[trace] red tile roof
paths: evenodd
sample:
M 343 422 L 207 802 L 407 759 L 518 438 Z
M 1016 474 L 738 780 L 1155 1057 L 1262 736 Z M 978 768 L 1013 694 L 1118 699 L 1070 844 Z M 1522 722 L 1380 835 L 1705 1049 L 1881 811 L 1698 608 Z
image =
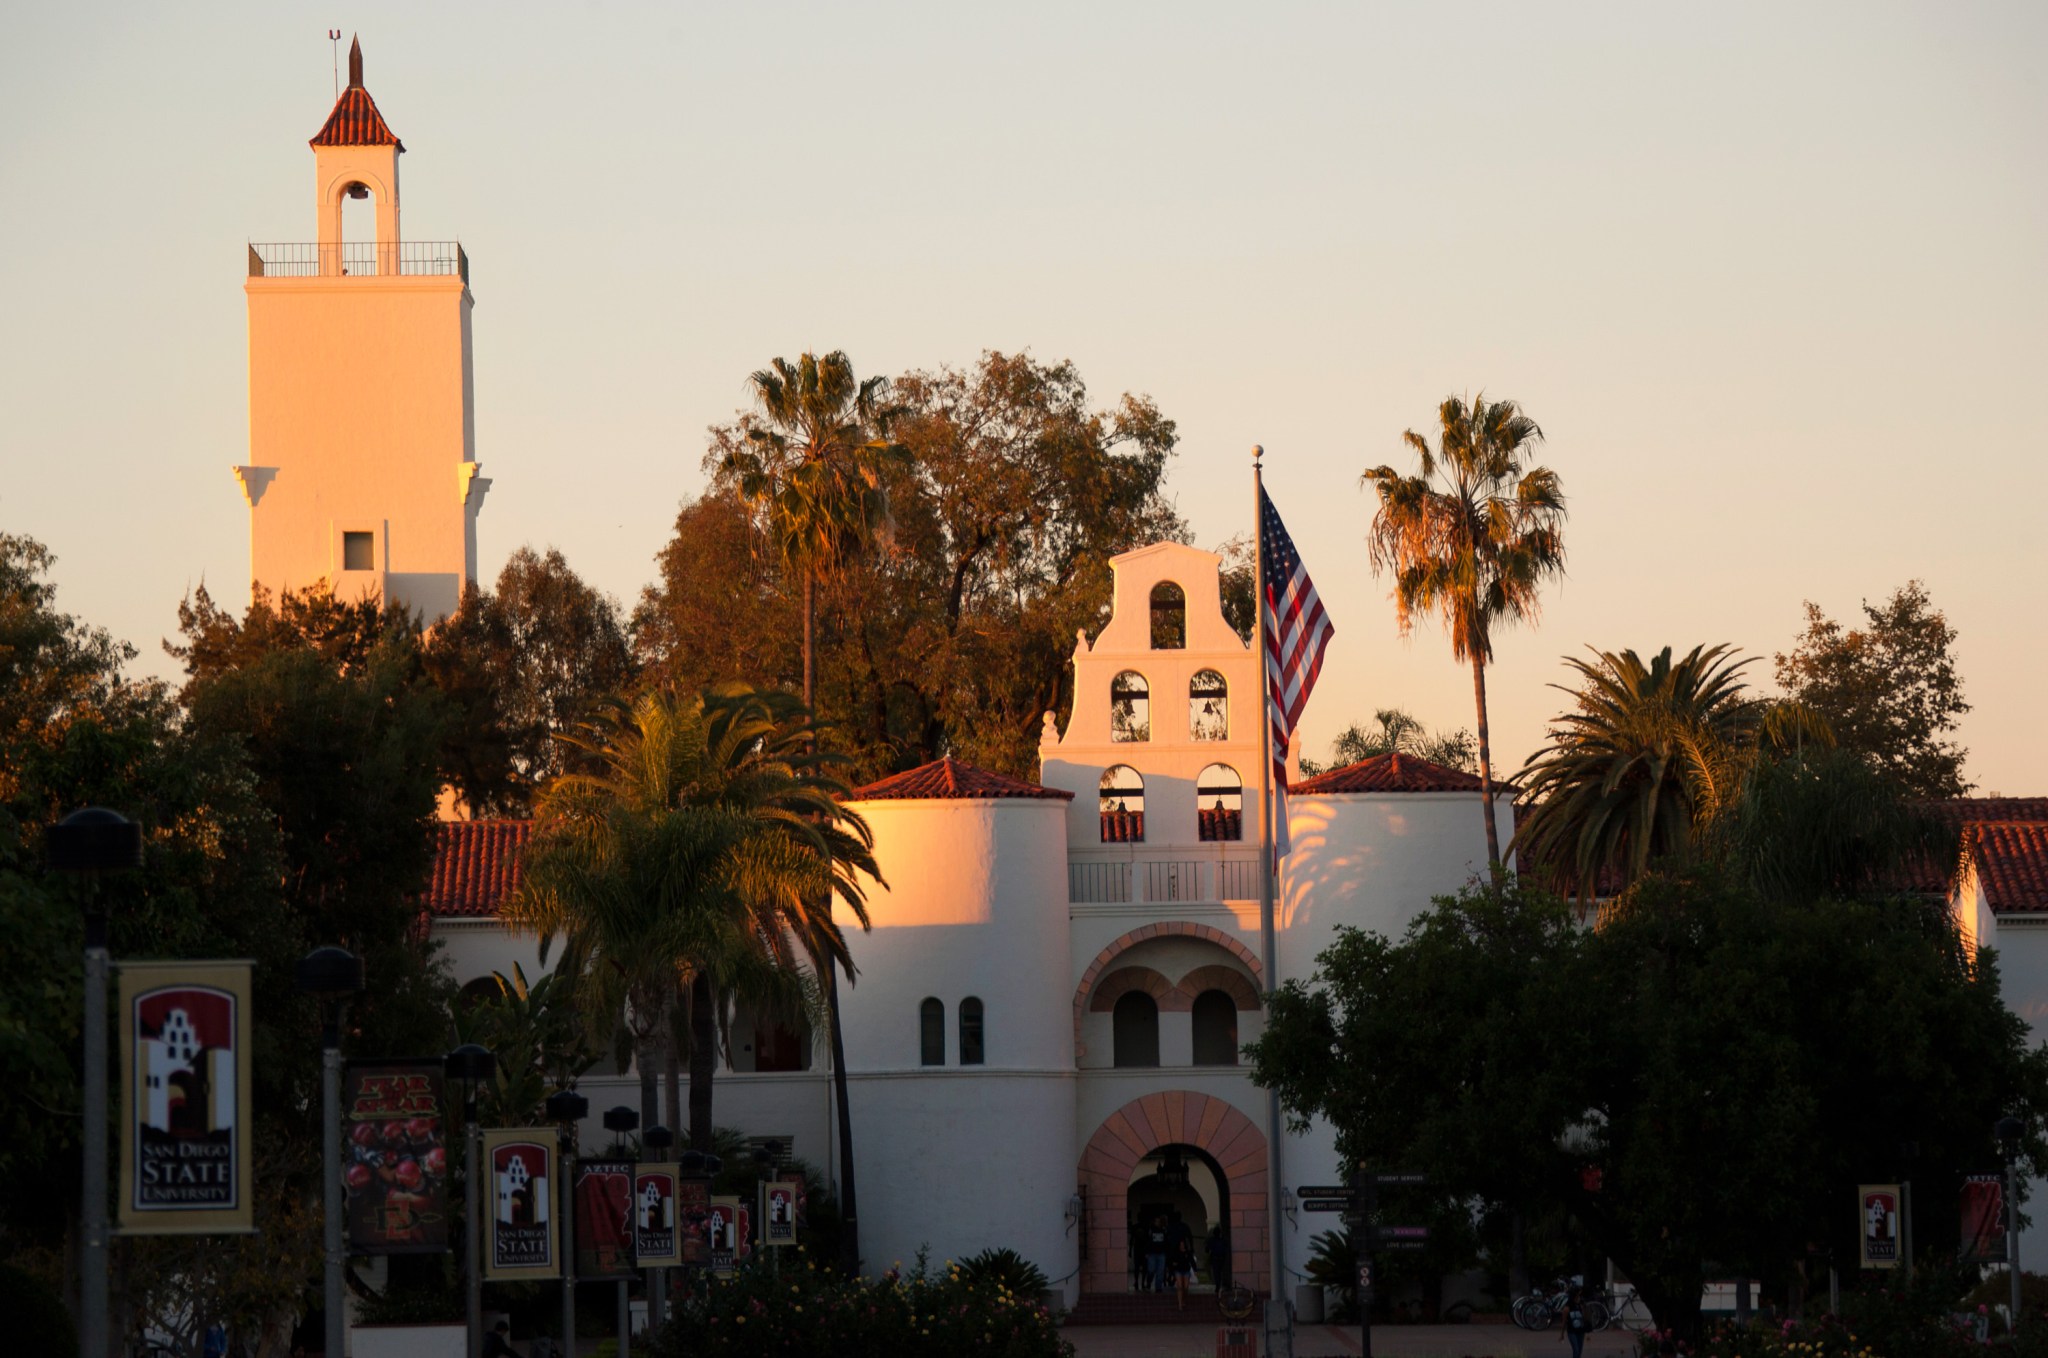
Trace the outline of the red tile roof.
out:
M 2048 911 L 2048 819 L 2027 821 L 1985 821 L 1969 824 L 1963 831 L 1963 861 L 1974 866 L 1987 904 L 1996 913 Z
M 1968 827 L 1985 822 L 2001 821 L 2026 822 L 2048 821 L 2048 797 L 1996 798 L 1958 798 L 1918 803 L 1918 809 L 1949 830 L 1940 851 L 1932 856 L 1915 854 L 1897 869 L 1897 889 L 1932 896 L 1945 895 L 1949 890 L 1958 865 L 1957 845 L 1968 845 L 1964 834 Z
M 1100 843 L 1140 843 L 1144 842 L 1145 816 L 1143 811 L 1099 811 Z
M 1479 776 L 1399 752 L 1390 752 L 1312 776 L 1289 786 L 1289 794 L 1463 792 L 1478 792 L 1482 786 Z M 1496 795 L 1515 790 L 1505 781 L 1495 780 Z
M 1018 798 L 1071 800 L 1074 794 L 971 766 L 948 756 L 855 789 L 846 799 L 853 801 Z
M 342 92 L 324 126 L 310 143 L 313 147 L 355 145 L 394 145 L 402 153 L 405 148 L 385 122 L 362 82 L 362 61 L 360 43 L 352 42 L 350 57 L 351 84 Z
M 520 881 L 523 851 L 530 838 L 532 823 L 526 820 L 492 820 L 443 822 L 439 827 L 435 858 L 428 886 L 421 903 L 431 917 L 489 918 L 514 893 Z

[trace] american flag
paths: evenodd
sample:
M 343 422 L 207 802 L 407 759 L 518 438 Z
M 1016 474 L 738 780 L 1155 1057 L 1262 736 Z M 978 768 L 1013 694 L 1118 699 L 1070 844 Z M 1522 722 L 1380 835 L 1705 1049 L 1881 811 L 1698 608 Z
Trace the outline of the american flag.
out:
M 1270 499 L 1260 487 L 1261 545 L 1265 600 L 1263 631 L 1271 739 L 1274 851 L 1276 858 L 1287 851 L 1286 756 L 1289 742 L 1316 681 L 1327 645 L 1334 631 L 1296 549 Z

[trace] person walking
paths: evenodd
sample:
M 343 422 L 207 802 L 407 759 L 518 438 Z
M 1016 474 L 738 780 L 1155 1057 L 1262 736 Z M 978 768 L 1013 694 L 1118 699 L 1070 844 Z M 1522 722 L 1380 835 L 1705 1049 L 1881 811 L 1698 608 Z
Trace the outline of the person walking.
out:
M 1167 1283 L 1168 1233 L 1164 1213 L 1154 1213 L 1148 1220 L 1145 1235 L 1145 1254 L 1147 1289 L 1156 1293 L 1164 1293 Z
M 1230 1248 L 1223 1227 L 1219 1222 L 1206 1236 L 1205 1249 L 1209 1266 L 1211 1284 L 1219 1293 L 1229 1286 Z
M 1584 1343 L 1588 1328 L 1584 1300 L 1584 1289 L 1582 1284 L 1574 1283 L 1568 1289 L 1564 1311 L 1564 1323 L 1560 1337 L 1570 1342 L 1571 1358 L 1583 1358 Z
M 1176 1297 L 1177 1310 L 1184 1310 L 1189 1288 L 1194 1280 L 1196 1267 L 1191 1234 L 1184 1226 L 1174 1237 L 1169 1265 Z

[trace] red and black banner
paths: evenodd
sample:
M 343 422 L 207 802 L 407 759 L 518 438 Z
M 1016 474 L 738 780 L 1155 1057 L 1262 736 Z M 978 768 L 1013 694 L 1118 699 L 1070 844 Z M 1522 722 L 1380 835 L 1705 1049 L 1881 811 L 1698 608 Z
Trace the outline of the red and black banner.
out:
M 429 1059 L 350 1062 L 345 1075 L 343 1103 L 344 1139 L 342 1174 L 346 1197 L 346 1228 L 350 1249 L 360 1255 L 387 1255 L 443 1252 L 449 1248 L 448 1197 L 449 1159 L 442 1060 Z
M 574 1242 L 576 1275 L 580 1280 L 634 1277 L 636 1272 L 632 1204 L 635 1162 L 624 1160 L 583 1160 L 576 1163 L 574 1183 Z
M 1998 1174 L 1975 1174 L 1966 1177 L 1962 1186 L 1961 1207 L 1961 1261 L 1968 1264 L 2002 1263 L 2007 1260 L 2008 1226 L 2004 1176 Z

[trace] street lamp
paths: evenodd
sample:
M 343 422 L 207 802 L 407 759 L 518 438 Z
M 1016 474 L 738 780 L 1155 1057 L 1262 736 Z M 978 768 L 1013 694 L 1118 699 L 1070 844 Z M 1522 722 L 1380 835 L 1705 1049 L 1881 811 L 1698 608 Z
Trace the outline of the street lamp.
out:
M 90 1358 L 102 1358 L 108 1348 L 107 1173 L 107 1070 L 106 985 L 109 968 L 106 913 L 97 889 L 99 873 L 138 868 L 142 865 L 141 827 L 113 810 L 95 807 L 73 812 L 46 832 L 48 863 L 52 870 L 80 875 L 85 883 L 84 1014 L 83 1020 L 84 1142 L 82 1218 L 80 1352 Z
M 589 1111 L 589 1099 L 571 1089 L 564 1089 L 548 1097 L 545 1103 L 546 1117 L 560 1126 L 561 1151 L 557 1197 L 559 1226 L 565 1244 L 562 1253 L 562 1320 L 563 1350 L 568 1358 L 574 1358 L 576 1341 L 575 1274 L 572 1179 L 579 1124 Z
M 476 1043 L 461 1044 L 444 1057 L 444 1075 L 460 1089 L 465 1116 L 465 1202 L 466 1222 L 464 1255 L 466 1274 L 467 1310 L 467 1352 L 470 1358 L 481 1358 L 482 1330 L 480 1244 L 484 1236 L 481 1214 L 481 1148 L 476 1105 L 479 1086 L 495 1075 L 496 1061 L 494 1054 Z
M 647 1273 L 648 1319 L 650 1330 L 659 1327 L 665 1319 L 665 1268 L 650 1267 Z M 643 1137 L 643 1146 L 649 1159 L 658 1162 L 666 1160 L 669 1149 L 673 1146 L 675 1138 L 671 1131 L 665 1127 L 657 1125 L 647 1129 Z
M 2002 1152 L 2006 1173 L 2005 1195 L 2008 1237 L 2008 1265 L 2010 1281 L 2010 1332 L 2016 1336 L 2020 1317 L 2022 1280 L 2020 1267 L 2017 1204 L 2016 1169 L 2026 1128 L 2023 1119 L 2008 1115 L 1997 1122 L 1993 1131 Z
M 340 1132 L 340 1012 L 347 999 L 366 989 L 362 959 L 340 947 L 328 946 L 316 949 L 295 966 L 296 989 L 319 999 L 322 1012 L 323 1221 L 325 1254 L 325 1343 L 327 1352 L 338 1356 L 345 1352 L 343 1281 L 345 1254 L 343 1238 Z
M 618 1105 L 603 1114 L 603 1127 L 614 1134 L 614 1154 L 623 1158 L 625 1151 L 624 1136 L 639 1127 L 639 1114 L 629 1106 Z M 630 1339 L 630 1305 L 628 1280 L 620 1278 L 617 1292 L 618 1358 L 628 1358 Z

